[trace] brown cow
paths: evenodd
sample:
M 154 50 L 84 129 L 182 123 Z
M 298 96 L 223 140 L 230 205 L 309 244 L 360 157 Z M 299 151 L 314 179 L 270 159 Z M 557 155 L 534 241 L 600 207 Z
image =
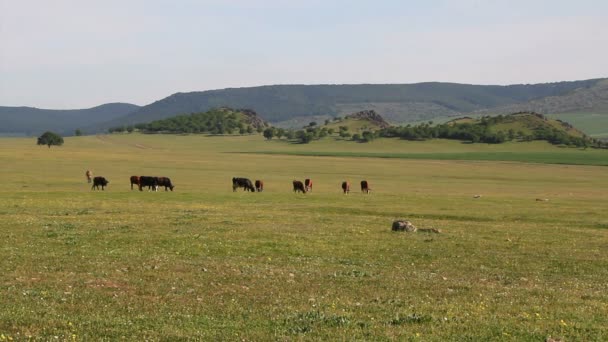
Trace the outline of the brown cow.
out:
M 256 180 L 255 183 L 255 187 L 257 192 L 262 192 L 264 188 L 264 184 L 262 180 Z
M 137 185 L 138 188 L 140 184 L 140 177 L 138 176 L 131 176 L 130 179 L 131 186 L 131 190 L 133 190 L 133 185 Z
M 370 189 L 368 181 L 364 180 L 362 180 L 361 183 L 361 191 L 365 193 L 369 193 L 371 191 L 371 187 Z
M 310 179 L 305 179 L 304 185 L 305 185 L 307 192 L 311 192 L 312 190 L 312 180 Z
M 348 194 L 350 191 L 350 183 L 348 181 L 344 181 L 341 186 L 344 194 Z
M 294 180 L 293 183 L 293 191 L 297 193 L 299 191 L 305 194 L 306 193 L 306 189 L 304 185 L 301 181 Z

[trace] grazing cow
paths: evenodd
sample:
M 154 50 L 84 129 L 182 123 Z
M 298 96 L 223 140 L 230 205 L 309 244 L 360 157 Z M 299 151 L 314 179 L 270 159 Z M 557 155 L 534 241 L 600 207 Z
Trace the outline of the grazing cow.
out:
M 244 191 L 248 191 L 255 192 L 255 189 L 251 180 L 250 180 L 246 178 L 234 177 L 232 178 L 233 192 L 237 192 L 236 191 L 237 188 L 242 187 Z
M 297 193 L 299 191 L 303 192 L 301 193 L 306 193 L 306 189 L 304 184 L 301 181 L 293 180 L 293 191 Z
M 348 181 L 344 181 L 344 183 L 343 181 L 341 187 L 342 189 L 344 194 L 348 194 L 350 191 L 350 183 Z
M 361 192 L 368 193 L 371 191 L 371 187 L 370 189 L 368 181 L 364 180 L 362 180 L 360 184 L 361 184 Z
M 157 186 L 164 186 L 165 188 L 165 190 L 166 192 L 168 187 L 172 192 L 174 188 L 174 185 L 172 185 L 170 178 L 166 177 L 156 177 L 157 181 Z
M 93 184 L 91 188 L 91 190 L 99 190 L 99 186 L 101 186 L 101 190 L 105 190 L 105 186 L 107 186 L 109 182 L 109 181 L 104 178 L 105 177 L 98 176 L 93 178 Z
M 156 191 L 158 190 L 158 182 L 157 177 L 145 176 L 140 176 L 139 179 L 139 190 L 143 192 L 143 187 L 147 186 L 149 191 L 151 190 Z
M 264 188 L 264 184 L 262 180 L 256 180 L 255 183 L 255 188 L 257 192 L 262 192 Z
M 312 180 L 310 179 L 305 179 L 304 185 L 305 185 L 307 192 L 311 192 L 312 190 Z
M 85 175 L 87 179 L 87 182 L 90 183 L 91 183 L 93 174 L 90 170 L 86 170 Z
M 139 188 L 140 182 L 140 177 L 138 176 L 131 176 L 130 179 L 131 186 L 131 190 L 133 190 L 133 185 L 137 185 Z

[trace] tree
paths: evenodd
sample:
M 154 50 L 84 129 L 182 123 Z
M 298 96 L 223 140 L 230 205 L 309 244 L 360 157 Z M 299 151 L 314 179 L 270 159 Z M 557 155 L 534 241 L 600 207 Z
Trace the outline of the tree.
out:
M 271 140 L 273 138 L 274 134 L 274 129 L 272 128 L 267 128 L 263 131 L 263 135 L 266 139 Z
M 60 146 L 62 145 L 64 141 L 62 137 L 59 135 L 55 133 L 48 131 L 44 133 L 38 138 L 37 144 L 40 145 L 48 145 L 49 149 L 52 145 Z
M 82 136 L 83 134 L 81 130 L 80 129 L 76 129 L 74 133 L 75 136 Z

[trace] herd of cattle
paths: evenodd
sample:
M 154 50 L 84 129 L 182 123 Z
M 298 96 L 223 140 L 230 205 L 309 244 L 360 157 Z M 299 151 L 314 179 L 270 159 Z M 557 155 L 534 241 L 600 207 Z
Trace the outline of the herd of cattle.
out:
M 234 177 L 232 180 L 233 192 L 242 187 L 244 191 L 257 192 L 263 191 L 264 182 L 260 180 L 256 180 L 254 184 L 249 178 Z M 313 183 L 311 179 L 305 179 L 305 181 L 303 182 L 297 180 L 293 180 L 293 190 L 295 193 L 299 192 L 303 193 L 312 192 Z M 364 180 L 360 182 L 361 187 L 361 191 L 368 194 L 371 190 L 368 181 Z M 350 182 L 344 181 L 341 185 L 342 190 L 344 194 L 348 194 L 350 191 Z
M 169 188 L 173 192 L 174 186 L 171 181 L 168 177 L 137 176 L 136 176 L 131 176 L 130 179 L 131 189 L 132 191 L 135 184 L 141 192 L 145 186 L 152 191 L 158 191 L 158 188 L 164 186 L 166 192 Z M 101 176 L 93 177 L 93 184 L 90 190 L 98 190 L 101 186 L 101 190 L 105 190 L 105 186 L 107 186 L 109 182 L 106 178 Z
M 141 192 L 145 186 L 150 191 L 158 191 L 158 187 L 164 187 L 166 192 L 169 188 L 173 192 L 174 186 L 169 177 L 137 176 L 130 176 L 131 191 L 135 184 Z M 243 188 L 244 191 L 257 192 L 262 192 L 264 189 L 264 184 L 262 180 L 257 180 L 253 183 L 249 178 L 233 177 L 232 180 L 233 193 L 239 188 Z M 295 179 L 293 182 L 293 190 L 295 193 L 299 192 L 303 193 L 312 192 L 313 183 L 311 179 L 305 179 L 304 183 Z M 105 177 L 97 176 L 92 179 L 93 183 L 91 190 L 99 190 L 99 186 L 103 191 L 109 182 Z M 364 180 L 360 182 L 362 192 L 367 193 L 371 191 L 368 181 Z M 340 185 L 344 194 L 350 193 L 350 182 L 345 181 Z M 87 171 L 87 179 L 89 179 L 89 171 Z

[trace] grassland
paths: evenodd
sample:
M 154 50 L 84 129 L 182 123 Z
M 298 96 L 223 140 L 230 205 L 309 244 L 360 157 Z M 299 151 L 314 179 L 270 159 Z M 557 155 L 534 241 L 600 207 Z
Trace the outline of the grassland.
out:
M 250 137 L 133 135 L 67 138 L 62 148 L 37 147 L 34 139 L 4 138 L 1 145 L 0 232 L 0 339 L 113 340 L 403 340 L 422 341 L 469 340 L 538 341 L 550 336 L 583 341 L 608 339 L 608 267 L 607 168 L 601 166 L 363 157 L 365 153 L 489 153 L 522 151 L 545 153 L 570 152 L 542 143 L 490 146 L 438 141 L 425 143 L 383 140 L 360 144 L 328 140 L 302 146 Z M 162 175 L 171 177 L 176 187 L 174 193 L 130 191 L 128 178 L 132 175 Z M 441 228 L 442 234 L 404 234 L 389 231 L 392 220 L 405 217 L 418 226 Z M 262 193 L 232 192 L 230 180 L 235 175 L 265 180 L 266 190 Z M 355 183 L 364 178 L 370 181 L 373 193 L 342 195 L 338 186 L 343 179 Z M 86 168 L 111 180 L 107 191 L 91 191 L 83 176 Z M 272 155 L 233 152 L 303 152 L 308 151 L 363 154 L 355 157 Z M 291 179 L 313 178 L 314 192 L 304 195 L 291 193 Z
M 596 138 L 608 138 L 608 109 L 601 112 L 580 112 L 557 114 L 547 115 L 550 117 L 562 120 L 573 125 L 590 136 Z

